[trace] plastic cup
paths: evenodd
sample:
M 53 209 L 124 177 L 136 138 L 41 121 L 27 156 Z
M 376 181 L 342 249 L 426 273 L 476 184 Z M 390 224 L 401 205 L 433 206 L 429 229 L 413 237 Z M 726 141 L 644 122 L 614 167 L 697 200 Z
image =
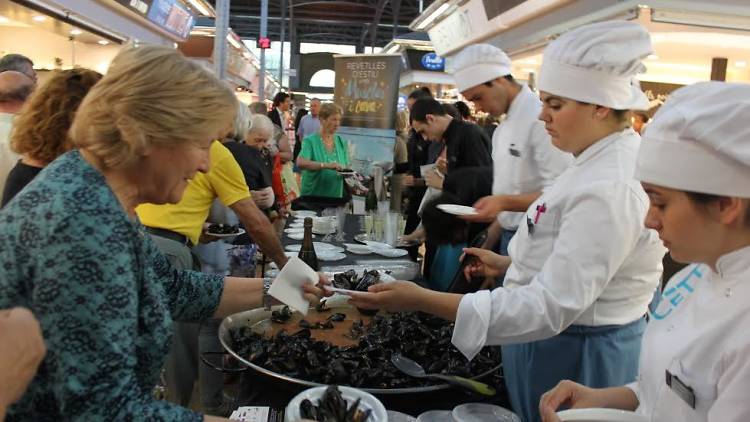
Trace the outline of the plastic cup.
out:
M 417 422 L 456 422 L 456 420 L 454 419 L 451 411 L 443 410 L 432 410 L 420 414 L 417 418 Z
M 486 421 L 509 422 L 521 422 L 521 419 L 514 413 L 502 407 L 496 405 L 481 403 L 466 403 L 453 408 L 452 415 L 455 420 L 463 422 L 482 422 Z

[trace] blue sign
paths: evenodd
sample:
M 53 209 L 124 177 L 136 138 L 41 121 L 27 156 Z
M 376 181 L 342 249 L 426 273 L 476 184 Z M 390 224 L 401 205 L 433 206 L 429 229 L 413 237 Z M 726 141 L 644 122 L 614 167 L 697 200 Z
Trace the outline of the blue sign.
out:
M 429 52 L 431 53 L 424 54 L 421 59 L 421 65 L 426 69 L 438 71 L 443 70 L 445 65 L 445 59 L 437 55 L 433 52 Z

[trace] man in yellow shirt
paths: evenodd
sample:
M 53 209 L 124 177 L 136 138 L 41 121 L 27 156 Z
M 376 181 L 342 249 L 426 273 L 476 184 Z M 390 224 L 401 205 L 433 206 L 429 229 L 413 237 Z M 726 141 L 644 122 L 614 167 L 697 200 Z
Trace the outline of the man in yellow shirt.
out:
M 180 203 L 159 205 L 145 204 L 136 208 L 139 219 L 144 224 L 159 248 L 177 269 L 200 269 L 200 264 L 193 256 L 190 250 L 199 240 L 213 201 L 217 198 L 226 206 L 233 210 L 248 232 L 263 252 L 267 255 L 281 268 L 287 260 L 279 239 L 268 219 L 254 203 L 240 167 L 228 149 L 216 140 L 210 147 L 210 170 L 206 173 L 199 173 L 189 182 Z M 189 405 L 194 382 L 198 377 L 198 348 L 199 332 L 210 332 L 210 328 L 197 323 L 175 323 L 175 333 L 171 350 L 166 363 L 166 379 L 168 399 L 184 406 Z M 208 339 L 201 335 L 201 344 L 209 343 Z M 207 376 L 201 371 L 202 384 Z

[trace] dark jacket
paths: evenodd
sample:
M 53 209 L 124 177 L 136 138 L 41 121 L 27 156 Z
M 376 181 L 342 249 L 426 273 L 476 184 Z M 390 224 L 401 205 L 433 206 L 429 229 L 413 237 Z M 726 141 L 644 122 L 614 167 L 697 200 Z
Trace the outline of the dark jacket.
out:
M 281 128 L 282 130 L 286 128 L 282 124 L 281 119 L 279 113 L 278 108 L 274 107 L 269 111 L 267 115 L 275 125 Z
M 448 163 L 448 173 L 458 168 L 469 167 L 479 167 L 492 166 L 492 159 L 491 154 L 487 147 L 490 141 L 485 132 L 477 125 L 454 119 L 453 119 L 443 135 L 447 150 L 446 158 Z

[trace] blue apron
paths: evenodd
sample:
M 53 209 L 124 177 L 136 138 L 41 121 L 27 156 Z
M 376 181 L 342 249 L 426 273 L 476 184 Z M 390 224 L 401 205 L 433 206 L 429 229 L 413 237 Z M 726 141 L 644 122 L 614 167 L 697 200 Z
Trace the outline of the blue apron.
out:
M 509 256 L 508 247 L 510 242 L 516 233 L 516 230 L 509 230 L 503 229 L 501 233 L 501 237 L 500 241 L 496 246 L 495 251 L 501 255 L 505 256 Z M 495 280 L 495 287 L 503 287 L 505 274 L 504 275 Z
M 642 336 L 647 325 L 644 317 L 622 326 L 603 326 L 597 327 L 571 326 L 557 336 L 545 340 L 502 347 L 502 354 L 505 382 L 513 410 L 526 422 L 541 421 L 538 408 L 541 395 L 557 385 L 559 381 L 568 379 L 593 388 L 621 386 L 634 381 L 638 373 L 638 365 Z

